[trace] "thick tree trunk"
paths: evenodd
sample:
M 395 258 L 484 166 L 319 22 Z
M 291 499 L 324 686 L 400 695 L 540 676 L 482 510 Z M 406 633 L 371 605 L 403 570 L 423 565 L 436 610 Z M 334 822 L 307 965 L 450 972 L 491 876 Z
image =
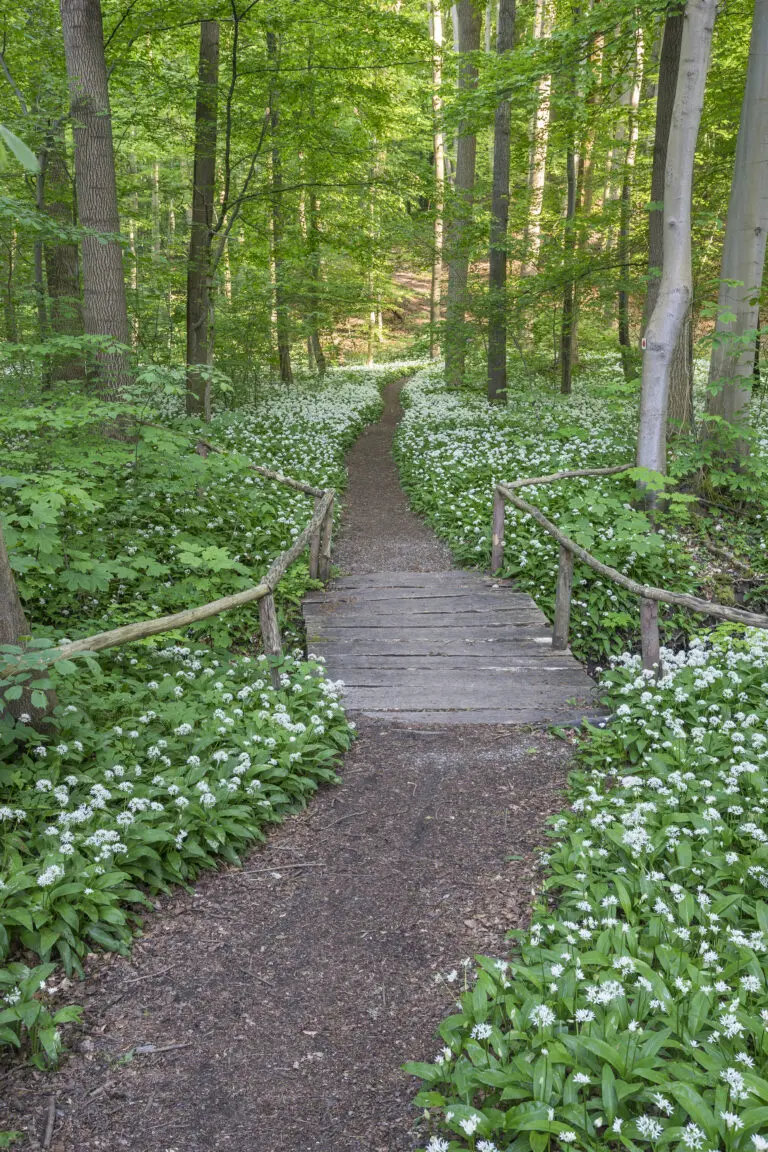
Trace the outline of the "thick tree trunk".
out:
M 200 24 L 199 60 L 196 107 L 192 205 L 187 276 L 186 351 L 187 373 L 186 408 L 188 414 L 200 416 L 208 422 L 211 416 L 210 379 L 198 366 L 209 367 L 213 362 L 214 314 L 211 257 L 216 167 L 219 54 L 220 33 L 219 24 L 216 20 L 203 20 Z
M 285 226 L 284 221 L 282 165 L 279 141 L 280 114 L 279 109 L 279 94 L 276 78 L 272 84 L 270 96 L 270 127 L 272 142 L 271 162 L 272 210 L 272 234 L 274 277 L 274 305 L 280 377 L 284 383 L 293 383 L 290 348 L 290 320 L 287 297 L 285 255 Z M 279 65 L 277 35 L 272 31 L 267 31 L 267 49 L 271 65 L 276 72 Z
M 630 325 L 629 256 L 633 179 L 639 131 L 638 113 L 643 74 L 643 42 L 642 29 L 637 31 L 635 72 L 632 85 L 628 95 L 628 110 L 627 143 L 622 181 L 619 232 L 617 253 L 619 266 L 620 284 L 618 292 L 618 336 L 625 378 L 629 380 L 633 377 L 632 365 Z
M 637 460 L 639 466 L 658 473 L 666 473 L 666 429 L 670 384 L 674 352 L 690 306 L 692 293 L 691 238 L 691 194 L 695 153 L 710 55 L 717 0 L 689 0 L 685 12 L 679 71 L 668 143 L 668 155 L 664 191 L 664 212 L 663 269 L 657 300 L 646 331 L 646 349 L 644 355 Z
M 127 348 L 130 339 L 122 258 L 110 106 L 105 58 L 100 0 L 60 0 L 63 35 L 74 135 L 76 180 L 79 222 L 82 226 L 83 319 L 87 335 L 108 336 Z M 131 377 L 128 351 L 99 353 L 100 392 L 105 398 L 118 399 Z
M 502 99 L 496 108 L 494 126 L 489 272 L 488 378 L 487 386 L 488 399 L 492 401 L 505 401 L 507 392 L 507 238 L 509 211 L 510 177 L 510 133 L 511 107 L 509 99 Z M 511 50 L 514 44 L 515 0 L 500 0 L 497 33 L 497 53 L 501 57 Z
M 762 287 L 768 226 L 768 0 L 756 0 L 745 89 L 742 105 L 721 265 L 718 315 L 709 371 L 709 387 L 719 389 L 709 400 L 708 411 L 734 425 L 743 424 L 748 417 L 754 362 L 754 333 L 759 324 L 759 298 Z M 748 447 L 742 439 L 737 445 L 738 452 L 744 454 Z
M 449 273 L 446 305 L 445 352 L 447 384 L 457 386 L 464 382 L 467 348 L 466 315 L 469 268 L 469 235 L 473 208 L 476 155 L 476 135 L 471 131 L 465 119 L 459 125 L 454 186 L 454 202 L 448 227 Z M 481 18 L 472 0 L 460 0 L 456 7 L 460 57 L 459 78 L 459 90 L 475 89 L 477 82 L 477 68 L 465 59 L 465 54 L 480 50 Z
M 442 292 L 445 179 L 446 174 L 445 135 L 442 121 L 443 103 L 441 94 L 442 78 L 443 22 L 441 8 L 436 0 L 432 0 L 429 9 L 430 31 L 433 44 L 432 93 L 434 169 L 434 206 L 433 251 L 430 298 L 429 358 L 434 358 L 440 351 L 438 334 L 441 315 L 441 296 Z
M 537 87 L 536 110 L 532 123 L 528 182 L 529 200 L 528 215 L 524 235 L 524 257 L 523 276 L 534 275 L 537 271 L 541 242 L 541 220 L 546 172 L 546 162 L 549 132 L 551 96 L 551 76 L 545 75 L 539 81 Z M 551 35 L 553 18 L 550 0 L 536 0 L 534 19 L 534 39 L 547 39 Z
M 0 522 L 0 644 L 18 645 L 21 637 L 28 636 L 30 631 L 19 596 L 7 551 Z

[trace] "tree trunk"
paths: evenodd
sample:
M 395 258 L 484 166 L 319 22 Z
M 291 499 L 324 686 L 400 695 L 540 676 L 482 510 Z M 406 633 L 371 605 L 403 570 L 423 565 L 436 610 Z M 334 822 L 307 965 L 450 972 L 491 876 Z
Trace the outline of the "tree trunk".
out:
M 663 263 L 663 209 L 664 187 L 669 135 L 679 69 L 680 54 L 684 24 L 684 11 L 675 10 L 667 15 L 664 27 L 659 70 L 651 185 L 651 206 L 649 212 L 649 275 L 644 308 L 643 329 L 645 333 L 658 296 Z M 682 425 L 691 424 L 693 412 L 693 387 L 692 358 L 689 347 L 692 330 L 690 308 L 673 356 L 668 413 L 668 431 L 672 432 Z
M 638 29 L 636 43 L 636 57 L 634 78 L 628 99 L 628 111 L 627 142 L 621 192 L 619 233 L 617 254 L 619 266 L 620 284 L 618 292 L 618 336 L 625 379 L 629 381 L 633 377 L 630 330 L 629 255 L 633 178 L 639 130 L 638 112 L 643 74 L 643 39 L 642 30 Z
M 563 247 L 565 279 L 562 308 L 560 348 L 560 366 L 561 372 L 560 393 L 568 396 L 572 390 L 574 302 L 575 297 L 572 264 L 575 247 L 575 221 L 577 190 L 577 160 L 574 142 L 572 138 L 567 153 L 567 195 Z
M 220 28 L 216 20 L 203 20 L 200 24 L 199 62 L 196 105 L 192 208 L 187 275 L 186 350 L 187 373 L 186 408 L 188 414 L 200 416 L 208 422 L 211 416 L 210 380 L 207 373 L 201 372 L 197 366 L 209 367 L 213 362 L 214 311 L 211 260 L 216 164 L 219 56 Z
M 6 340 L 10 343 L 18 343 L 18 332 L 13 284 L 15 267 L 16 233 L 12 232 L 5 248 L 7 252 L 7 266 L 5 273 L 3 287 L 3 306 Z
M 488 380 L 487 384 L 488 400 L 493 401 L 505 401 L 507 397 L 507 241 L 510 183 L 510 135 L 511 105 L 509 99 L 502 99 L 496 108 L 494 126 L 489 272 Z M 497 34 L 497 55 L 502 56 L 511 50 L 514 44 L 515 0 L 500 0 Z
M 60 0 L 65 56 L 71 103 L 75 151 L 75 169 L 79 221 L 82 226 L 83 316 L 85 332 L 89 335 L 110 337 L 127 348 L 130 339 L 122 258 L 111 119 L 100 0 Z M 128 351 L 98 353 L 100 393 L 106 399 L 117 400 L 132 377 Z
M 74 242 L 62 241 L 58 243 L 47 242 L 44 247 L 44 255 L 47 290 L 50 303 L 50 328 L 55 335 L 78 336 L 83 334 L 83 319 L 80 295 L 78 247 Z M 67 167 L 63 127 L 52 130 L 47 139 L 43 201 L 43 209 L 49 217 L 62 227 L 71 227 L 74 222 L 71 179 Z M 65 354 L 52 360 L 51 375 L 53 380 L 72 381 L 85 379 L 85 365 L 82 357 Z
M 674 352 L 690 306 L 692 294 L 691 237 L 691 195 L 695 153 L 710 55 L 717 0 L 688 0 L 685 12 L 678 78 L 668 141 L 669 162 L 665 173 L 663 224 L 663 270 L 656 303 L 646 331 L 646 348 L 644 356 L 637 458 L 638 466 L 660 473 L 666 473 L 666 428 L 670 383 Z
M 0 523 L 0 644 L 18 645 L 21 638 L 29 635 L 30 631 L 19 596 L 7 551 L 1 525 Z
M 534 275 L 537 271 L 541 242 L 541 220 L 546 172 L 546 162 L 549 132 L 551 93 L 551 76 L 547 75 L 540 79 L 537 86 L 536 108 L 532 128 L 528 179 L 529 201 L 528 214 L 524 235 L 524 247 L 525 257 L 522 272 L 524 276 Z M 534 19 L 534 36 L 536 40 L 548 38 L 551 34 L 552 26 L 551 0 L 536 0 Z
M 454 202 L 448 229 L 449 273 L 446 306 L 445 351 L 446 369 L 446 380 L 449 386 L 458 386 L 464 382 L 467 345 L 466 317 L 469 264 L 469 232 L 472 219 L 476 155 L 476 135 L 470 131 L 467 121 L 463 120 L 459 125 L 454 186 Z M 456 7 L 460 58 L 467 53 L 480 50 L 481 18 L 472 0 L 460 0 Z M 465 59 L 460 59 L 459 73 L 459 91 L 474 89 L 477 84 L 477 67 Z
M 280 377 L 283 383 L 293 383 L 290 348 L 290 320 L 288 307 L 285 269 L 284 236 L 285 231 L 282 184 L 282 168 L 279 141 L 279 95 L 277 80 L 273 79 L 270 96 L 270 127 L 272 142 L 271 162 L 272 210 L 272 233 L 274 276 L 274 304 Z M 277 35 L 272 31 L 267 31 L 267 50 L 271 65 L 276 72 L 279 66 Z
M 762 286 L 768 228 L 768 43 L 768 0 L 755 0 L 755 6 L 745 90 L 742 105 L 722 257 L 717 319 L 709 373 L 709 387 L 719 389 L 709 400 L 708 411 L 734 425 L 743 424 L 748 417 L 754 362 L 755 329 L 759 326 L 759 298 Z M 742 439 L 736 445 L 739 454 L 746 454 L 748 444 Z
M 440 350 L 438 333 L 440 321 L 443 266 L 443 246 L 445 183 L 445 137 L 442 120 L 443 104 L 441 92 L 442 76 L 443 23 L 441 9 L 436 0 L 432 0 L 429 10 L 430 30 L 433 43 L 432 93 L 434 169 L 434 205 L 433 252 L 430 297 L 429 359 L 439 355 Z

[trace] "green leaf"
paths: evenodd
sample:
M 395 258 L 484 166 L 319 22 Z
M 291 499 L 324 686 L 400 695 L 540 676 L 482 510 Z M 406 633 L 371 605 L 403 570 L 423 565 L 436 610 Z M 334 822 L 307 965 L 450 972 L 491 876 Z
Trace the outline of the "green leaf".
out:
M 36 157 L 29 147 L 4 125 L 0 125 L 0 139 L 8 149 L 28 172 L 35 174 L 39 173 L 39 163 Z

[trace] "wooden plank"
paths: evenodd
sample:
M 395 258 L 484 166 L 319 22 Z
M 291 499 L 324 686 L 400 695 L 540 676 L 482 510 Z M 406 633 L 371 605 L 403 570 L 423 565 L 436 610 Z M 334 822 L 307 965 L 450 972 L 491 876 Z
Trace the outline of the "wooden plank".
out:
M 480 654 L 450 653 L 443 654 L 403 655 L 382 654 L 366 655 L 350 651 L 334 651 L 328 659 L 335 675 L 342 676 L 363 669 L 440 672 L 449 675 L 453 672 L 477 673 L 483 671 L 505 674 L 520 673 L 542 676 L 548 672 L 569 669 L 583 670 L 578 662 L 568 655 L 547 653 L 519 654 L 515 652 L 495 657 Z
M 481 573 L 455 569 L 447 569 L 441 572 L 383 571 L 374 573 L 350 574 L 336 578 L 333 583 L 333 588 L 415 587 L 433 587 L 439 585 L 458 585 L 475 586 L 479 583 L 489 586 L 503 582 Z
M 335 634 L 310 636 L 307 640 L 309 650 L 326 656 L 330 659 L 332 655 L 354 653 L 367 656 L 383 655 L 432 656 L 467 654 L 496 658 L 521 654 L 533 656 L 551 657 L 551 639 L 534 630 L 519 638 L 511 639 L 495 635 L 488 639 L 468 638 L 458 634 L 454 637 L 446 636 L 438 631 L 413 635 L 399 634 L 385 634 L 385 630 L 374 630 L 360 634 L 347 630 L 340 630 Z M 540 644 L 539 639 L 546 641 Z
M 538 626 L 542 629 L 547 628 L 546 618 L 537 611 L 497 609 L 493 612 L 481 612 L 463 611 L 447 614 L 443 612 L 433 613 L 422 611 L 398 615 L 388 613 L 372 614 L 360 611 L 324 614 L 313 614 L 306 618 L 307 626 L 314 630 L 329 628 L 345 628 L 396 629 L 403 631 L 410 629 L 439 629 L 443 631 L 457 630 L 464 632 L 493 630 L 497 631 L 506 627 L 525 626 Z
M 422 685 L 350 687 L 342 693 L 345 707 L 357 710 L 372 708 L 382 710 L 416 710 L 421 709 L 466 711 L 472 709 L 553 706 L 579 705 L 586 704 L 591 700 L 589 683 L 563 686 L 555 693 L 551 685 L 516 685 L 514 691 L 509 684 L 487 685 L 448 685 L 442 677 L 436 677 L 431 683 L 423 679 Z
M 529 594 L 511 591 L 507 588 L 482 587 L 477 585 L 453 586 L 437 585 L 433 588 L 415 586 L 400 588 L 387 587 L 338 589 L 333 587 L 308 593 L 304 601 L 304 607 L 328 604 L 366 604 L 380 602 L 415 602 L 437 598 L 455 607 L 456 601 L 466 599 L 470 601 L 536 606 Z
M 362 688 L 378 688 L 388 691 L 397 691 L 404 689 L 431 692 L 437 700 L 456 696 L 461 700 L 463 693 L 472 698 L 479 692 L 481 701 L 495 696 L 508 702 L 519 695 L 566 698 L 572 693 L 577 694 L 592 690 L 592 682 L 584 672 L 576 668 L 550 670 L 535 677 L 527 670 L 518 669 L 507 672 L 492 670 L 455 670 L 448 671 L 396 669 L 377 670 L 373 668 L 355 670 L 334 666 L 330 671 L 333 678 L 343 679 L 346 690 Z
M 390 712 L 367 708 L 361 710 L 362 715 L 385 723 L 393 723 L 419 729 L 428 729 L 441 726 L 496 725 L 515 727 L 523 725 L 543 726 L 556 725 L 578 727 L 584 718 L 596 721 L 606 714 L 592 704 L 585 708 L 551 707 L 509 709 L 481 709 L 466 711 L 431 710 Z M 514 734 L 510 732 L 510 739 L 514 738 Z

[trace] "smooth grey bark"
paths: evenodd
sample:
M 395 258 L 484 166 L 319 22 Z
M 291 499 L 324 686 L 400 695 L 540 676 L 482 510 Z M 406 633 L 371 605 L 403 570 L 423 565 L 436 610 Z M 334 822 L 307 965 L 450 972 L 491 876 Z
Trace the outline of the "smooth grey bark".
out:
M 651 206 L 649 212 L 649 273 L 644 309 L 643 332 L 645 332 L 658 296 L 663 262 L 663 197 L 669 135 L 677 81 L 684 23 L 684 9 L 676 7 L 667 14 L 664 27 L 659 67 L 651 185 Z M 672 432 L 692 425 L 693 412 L 692 315 L 689 307 L 673 356 L 668 407 L 668 431 Z
M 464 381 L 467 345 L 466 315 L 469 268 L 469 230 L 472 223 L 476 156 L 476 136 L 465 119 L 459 125 L 457 145 L 453 203 L 447 231 L 448 265 L 449 274 L 446 302 L 445 348 L 446 380 L 449 386 L 458 386 Z M 481 17 L 472 0 L 460 0 L 455 6 L 460 58 L 458 83 L 460 92 L 474 89 L 477 84 L 477 69 L 474 63 L 466 59 L 466 54 L 479 51 L 482 22 Z
M 627 140 L 620 200 L 620 218 L 617 249 L 618 260 L 620 267 L 620 284 L 618 292 L 618 336 L 625 378 L 629 381 L 633 376 L 632 367 L 630 328 L 630 294 L 627 282 L 629 278 L 630 236 L 633 179 L 639 131 L 638 113 L 643 75 L 643 40 L 642 29 L 637 30 L 635 71 L 627 102 L 628 112 Z
M 199 58 L 196 102 L 192 208 L 187 272 L 186 347 L 187 376 L 186 391 L 186 410 L 188 414 L 200 416 L 207 421 L 211 418 L 210 380 L 208 374 L 200 371 L 200 366 L 211 366 L 213 358 L 213 294 L 211 258 L 216 167 L 219 57 L 220 32 L 219 23 L 213 19 L 200 22 Z
M 578 164 L 575 148 L 575 142 L 572 136 L 567 150 L 566 163 L 567 184 L 566 209 L 563 244 L 564 267 L 566 278 L 563 291 L 560 343 L 560 393 L 568 396 L 572 389 L 573 351 L 573 334 L 575 307 L 575 290 L 572 275 L 572 265 L 575 248 L 575 221 L 577 197 L 577 182 Z
M 509 213 L 510 181 L 510 139 L 511 105 L 509 99 L 502 99 L 496 107 L 494 125 L 489 267 L 489 306 L 487 394 L 490 401 L 505 400 L 507 391 L 507 240 Z M 515 0 L 500 0 L 497 30 L 497 55 L 502 56 L 512 50 L 514 43 L 515 17 Z
M 759 298 L 762 287 L 768 226 L 768 0 L 755 0 L 755 4 L 746 82 L 742 106 L 722 256 L 717 319 L 709 373 L 709 387 L 719 389 L 709 400 L 708 411 L 734 425 L 743 424 L 748 417 L 754 364 L 755 330 L 759 323 Z M 746 453 L 747 443 L 741 439 L 737 444 L 739 453 Z
M 658 473 L 666 473 L 666 429 L 671 373 L 674 353 L 692 298 L 691 233 L 691 196 L 695 153 L 710 57 L 712 36 L 718 0 L 688 0 L 685 13 L 678 77 L 669 136 L 664 191 L 664 210 L 663 269 L 657 300 L 646 331 L 646 349 L 644 353 L 637 458 L 639 466 Z
M 434 159 L 434 202 L 433 253 L 430 292 L 430 312 L 429 357 L 434 358 L 439 352 L 439 341 L 438 330 L 440 322 L 443 268 L 444 211 L 446 167 L 445 135 L 443 125 L 443 102 L 441 94 L 442 78 L 443 25 L 442 12 L 438 2 L 431 0 L 429 7 L 430 34 L 433 45 L 432 76 L 433 145 Z
M 74 137 L 75 169 L 79 221 L 84 230 L 81 243 L 83 284 L 83 319 L 85 332 L 89 335 L 110 337 L 127 348 L 130 341 L 121 245 L 112 130 L 100 0 L 60 0 L 60 7 Z M 99 352 L 99 390 L 104 399 L 119 399 L 123 389 L 131 380 L 129 352 Z
M 284 383 L 293 383 L 290 347 L 290 320 L 287 297 L 285 265 L 285 230 L 283 196 L 282 163 L 279 142 L 280 121 L 279 102 L 279 92 L 276 79 L 273 78 L 270 95 L 271 170 L 272 240 L 274 275 L 274 304 L 280 377 Z M 276 72 L 279 66 L 278 43 L 277 35 L 273 31 L 267 30 L 267 52 L 272 67 Z
M 545 75 L 538 81 L 537 90 L 536 109 L 532 123 L 528 181 L 529 205 L 524 234 L 524 246 L 525 258 L 522 272 L 524 276 L 533 275 L 537 272 L 541 241 L 541 220 L 546 173 L 546 162 L 549 132 L 551 101 L 551 75 Z M 533 35 L 536 40 L 548 38 L 551 34 L 553 18 L 551 0 L 536 0 Z

